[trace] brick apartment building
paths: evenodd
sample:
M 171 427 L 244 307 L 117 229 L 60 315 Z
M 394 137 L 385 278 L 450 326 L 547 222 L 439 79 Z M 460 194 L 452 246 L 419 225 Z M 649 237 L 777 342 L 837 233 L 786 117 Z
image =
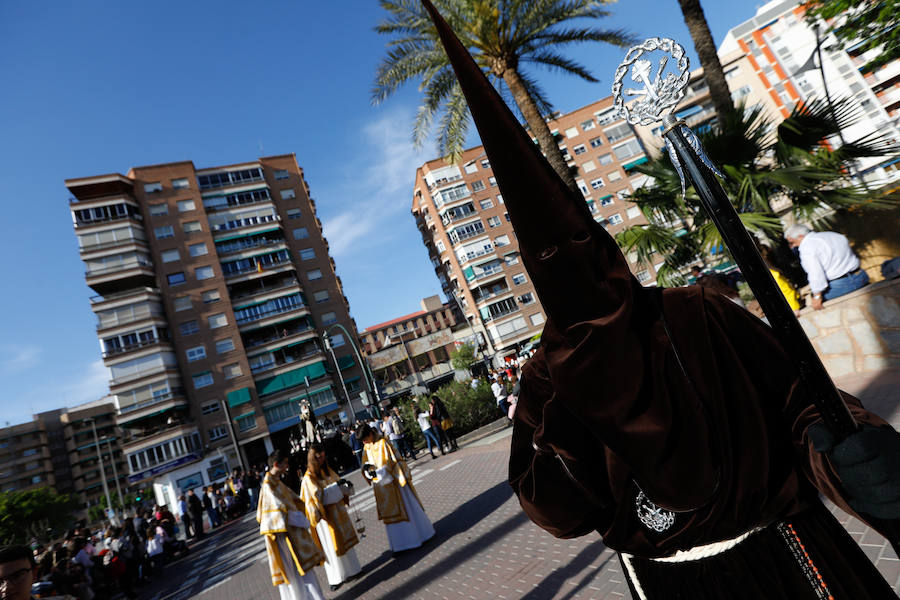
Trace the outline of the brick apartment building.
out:
M 449 165 L 442 159 L 431 160 L 417 169 L 411 209 L 444 293 L 458 298 L 470 323 L 485 335 L 498 357 L 512 354 L 541 332 L 545 316 L 532 284 L 519 258 L 518 245 L 483 146 L 465 150 L 459 164 Z M 614 235 L 626 227 L 647 222 L 639 208 L 627 200 L 630 194 L 648 180 L 633 169 L 647 160 L 645 150 L 634 129 L 617 115 L 608 97 L 566 114 L 556 116 L 549 124 L 571 166 L 577 166 L 577 183 L 595 218 Z M 654 265 L 639 264 L 631 254 L 628 258 L 633 272 L 645 286 L 655 283 Z
M 26 490 L 56 485 L 47 428 L 44 422 L 35 416 L 32 421 L 7 427 L 0 429 L 0 491 L 5 492 Z
M 88 286 L 98 295 L 91 298 L 104 364 L 110 369 L 110 383 L 132 486 L 153 483 L 158 501 L 172 502 L 180 490 L 197 487 L 219 478 L 230 467 L 262 462 L 273 447 L 286 447 L 290 427 L 299 421 L 299 401 L 307 399 L 319 416 L 350 421 L 350 410 L 361 410 L 359 400 L 343 398 L 338 372 L 346 379 L 362 376 L 349 339 L 334 327 L 357 331 L 304 176 L 293 154 L 267 157 L 243 164 L 197 169 L 190 161 L 132 168 L 127 175 L 113 174 L 67 180 L 72 215 Z M 336 361 L 327 350 L 322 336 L 329 333 Z
M 374 377 L 381 387 L 382 399 L 389 401 L 396 397 L 433 391 L 454 378 L 455 372 L 450 363 L 450 356 L 459 341 L 472 330 L 457 317 L 458 309 L 453 303 L 442 304 L 438 296 L 432 296 L 421 301 L 422 310 L 366 328 L 360 334 L 360 345 L 365 353 Z

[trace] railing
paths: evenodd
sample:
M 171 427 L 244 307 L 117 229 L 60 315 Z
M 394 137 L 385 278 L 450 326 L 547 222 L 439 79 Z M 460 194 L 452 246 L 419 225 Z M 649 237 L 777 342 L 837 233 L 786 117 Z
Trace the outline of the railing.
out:
M 448 209 L 441 217 L 442 223 L 445 225 L 468 218 L 478 214 L 478 211 L 473 208 L 469 211 L 457 213 L 452 209 Z
M 484 247 L 478 250 L 474 251 L 467 251 L 464 256 L 456 255 L 461 265 L 462 264 L 479 257 L 495 253 L 495 249 L 492 244 L 488 247 Z
M 126 424 L 125 429 L 126 433 L 121 440 L 123 444 L 131 443 L 186 426 L 190 426 L 195 424 L 194 419 L 177 419 L 171 423 L 166 423 L 141 430 L 129 429 Z
M 245 250 L 252 249 L 277 244 L 282 244 L 285 242 L 284 238 L 276 239 L 261 238 L 255 239 L 249 237 L 244 240 L 235 240 L 216 244 L 217 253 L 221 255 L 225 255 Z
M 510 288 L 506 288 L 501 290 L 487 293 L 479 296 L 475 298 L 475 303 L 480 303 L 493 298 L 506 294 L 510 293 Z
M 244 345 L 247 349 L 256 347 L 270 343 L 274 341 L 287 338 L 314 329 L 307 323 L 304 327 L 296 327 L 291 329 L 283 328 L 280 333 L 276 330 L 274 334 L 265 338 L 261 338 L 252 340 L 244 340 Z
M 468 239 L 485 234 L 484 225 L 478 222 L 480 226 L 473 227 L 472 231 L 463 232 L 461 233 L 455 230 L 451 231 L 450 237 L 453 244 L 456 244 Z
M 119 416 L 123 416 L 130 413 L 152 406 L 162 403 L 177 397 L 184 398 L 184 390 L 181 388 L 174 388 L 165 393 L 157 395 L 148 400 L 123 407 L 119 409 Z
M 141 348 L 150 346 L 169 341 L 171 340 L 167 337 L 159 337 L 147 340 L 141 340 L 137 342 L 107 350 L 102 353 L 102 359 L 121 354 Z
M 292 261 L 287 257 L 275 262 L 253 264 L 235 269 L 225 270 L 225 262 L 223 265 L 223 274 L 225 278 L 250 272 L 252 272 L 283 265 Z
M 162 318 L 163 314 L 161 310 L 153 311 L 149 309 L 145 309 L 147 310 L 135 311 L 129 317 L 116 318 L 114 322 L 109 322 L 105 323 L 101 322 L 97 324 L 96 329 L 100 330 L 123 325 L 158 316 Z
M 456 175 L 447 178 L 443 178 L 435 181 L 436 183 L 429 185 L 426 180 L 426 185 L 431 192 L 438 188 L 442 187 L 446 185 L 463 179 L 462 175 Z
M 134 214 L 114 215 L 93 219 L 86 221 L 76 217 L 75 227 L 83 227 L 97 224 L 110 222 L 129 219 L 138 221 L 142 221 L 142 215 L 135 213 Z
M 103 267 L 89 270 L 85 272 L 85 277 L 91 277 L 112 272 L 125 270 L 142 267 L 146 267 L 153 268 L 153 262 L 147 259 L 140 259 L 138 260 L 121 263 L 107 267 Z
M 216 203 L 208 199 L 204 200 L 204 208 L 209 212 L 213 212 L 229 208 L 265 202 L 271 202 L 272 198 L 267 189 L 262 190 L 254 190 L 250 192 L 242 192 L 235 194 L 231 194 L 224 196 L 225 201 L 221 203 Z M 265 192 L 264 194 L 255 192 Z
M 260 224 L 278 221 L 279 219 L 277 215 L 263 215 L 261 216 L 255 216 L 226 222 L 212 227 L 213 231 L 225 231 L 247 227 Z
M 290 312 L 305 308 L 305 306 L 301 301 L 286 307 L 278 307 L 236 319 L 238 324 L 246 324 L 261 320 L 274 315 Z
M 148 240 L 132 237 L 130 238 L 95 244 L 84 245 L 79 248 L 80 252 L 94 251 L 126 244 L 140 243 L 146 245 Z
M 482 279 L 495 275 L 503 271 L 501 264 L 489 268 L 486 268 L 480 273 L 474 275 L 472 281 L 476 281 Z
M 230 294 L 232 301 L 236 300 L 286 288 L 298 286 L 299 282 L 296 280 L 287 280 L 286 282 L 271 286 L 266 286 L 250 291 Z M 258 279 L 253 281 L 260 281 Z
M 499 312 L 492 314 L 487 317 L 483 317 L 483 322 L 489 322 L 503 317 L 514 313 L 520 311 L 520 307 L 517 305 L 513 305 L 515 306 L 508 307 Z
M 304 353 L 300 355 L 286 355 L 283 360 L 279 361 L 274 359 L 270 362 L 253 366 L 251 366 L 251 372 L 253 375 L 264 372 L 286 365 L 304 361 L 323 353 L 322 349 L 316 348 L 315 350 Z
M 112 293 L 105 295 L 98 295 L 90 297 L 89 300 L 91 304 L 99 303 L 116 299 L 120 299 L 128 297 L 151 293 L 152 294 L 159 294 L 159 290 L 156 288 L 143 287 L 145 288 L 131 289 L 119 292 Z

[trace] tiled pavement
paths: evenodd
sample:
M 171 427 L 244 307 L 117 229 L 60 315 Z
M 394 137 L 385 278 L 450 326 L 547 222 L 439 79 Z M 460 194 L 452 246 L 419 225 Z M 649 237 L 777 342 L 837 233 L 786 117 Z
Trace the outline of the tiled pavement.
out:
M 520 509 L 506 482 L 509 428 L 463 447 L 459 452 L 436 459 L 420 459 L 414 463 L 413 480 L 438 533 L 424 547 L 391 557 L 383 526 L 377 521 L 370 490 L 359 484 L 352 503 L 366 526 L 365 535 L 357 549 L 361 563 L 368 568 L 360 578 L 331 593 L 321 569 L 316 569 L 327 598 L 352 599 L 408 598 L 513 599 L 615 599 L 630 598 L 616 554 L 605 548 L 597 535 L 571 540 L 557 540 L 530 523 Z M 189 597 L 210 600 L 279 599 L 276 589 L 271 585 L 265 552 L 251 515 L 231 525 L 196 545 L 190 557 L 167 567 L 164 578 L 141 595 L 142 600 L 181 600 Z M 863 399 L 876 412 L 900 426 L 900 412 L 895 405 L 900 384 L 900 371 L 872 378 L 850 377 L 838 381 L 839 386 Z M 900 589 L 900 562 L 879 536 L 857 521 L 838 513 L 847 528 L 896 589 Z

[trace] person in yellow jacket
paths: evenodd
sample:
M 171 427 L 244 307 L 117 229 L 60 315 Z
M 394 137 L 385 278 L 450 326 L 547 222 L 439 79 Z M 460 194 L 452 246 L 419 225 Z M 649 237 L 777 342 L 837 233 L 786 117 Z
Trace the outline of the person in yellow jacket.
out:
M 311 445 L 308 453 L 307 470 L 302 479 L 300 495 L 305 504 L 307 516 L 313 530 L 317 533 L 325 558 L 325 571 L 332 591 L 338 589 L 342 583 L 361 572 L 361 566 L 354 547 L 360 542 L 346 507 L 350 500 L 338 482 L 338 475 L 329 467 L 323 444 L 316 442 Z
M 798 292 L 786 277 L 777 269 L 773 266 L 772 257 L 772 249 L 768 246 L 759 244 L 758 247 L 761 255 L 764 261 L 780 290 L 789 304 L 790 308 L 796 312 L 800 311 L 800 296 Z
M 390 547 L 393 553 L 418 547 L 434 535 L 434 529 L 413 486 L 409 470 L 405 462 L 398 457 L 393 446 L 367 424 L 362 422 L 357 429 L 357 438 L 364 443 L 363 458 L 363 472 L 374 471 L 374 478 L 366 477 L 367 482 L 373 485 L 378 517 L 385 525 Z
M 310 532 L 304 501 L 285 485 L 279 478 L 289 470 L 288 455 L 276 449 L 268 458 L 269 468 L 260 490 L 260 498 L 257 509 L 257 520 L 260 526 L 260 534 L 264 535 L 273 584 L 278 589 L 281 600 L 325 600 L 313 569 L 325 560 L 316 534 Z

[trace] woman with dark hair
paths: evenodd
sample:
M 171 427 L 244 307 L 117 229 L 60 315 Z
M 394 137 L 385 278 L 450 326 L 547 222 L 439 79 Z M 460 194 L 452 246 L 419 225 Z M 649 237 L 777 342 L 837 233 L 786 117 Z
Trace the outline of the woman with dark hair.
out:
M 448 451 L 452 452 L 458 450 L 456 438 L 453 432 L 454 424 L 448 410 L 438 395 L 432 395 L 431 399 L 430 410 L 432 418 L 436 418 L 439 422 L 442 434 L 442 441 L 446 441 L 448 445 Z
M 774 253 L 771 247 L 760 244 L 756 244 L 759 250 L 764 262 L 772 275 L 781 292 L 783 294 L 791 309 L 798 313 L 801 307 L 799 294 L 792 284 L 784 275 L 781 270 L 774 266 Z
M 361 568 L 354 546 L 359 542 L 355 529 L 346 509 L 349 499 L 338 481 L 338 477 L 328 464 L 325 449 L 321 443 L 312 443 L 308 453 L 307 468 L 302 480 L 300 496 L 305 504 L 307 517 L 313 530 L 317 533 L 321 547 L 325 555 L 325 571 L 332 591 L 337 590 L 347 580 L 360 572 Z
M 384 522 L 391 549 L 394 553 L 418 547 L 425 541 L 434 535 L 434 529 L 413 486 L 409 470 L 405 462 L 397 456 L 393 446 L 371 428 L 368 424 L 362 423 L 357 427 L 357 437 L 364 443 L 363 460 L 363 472 L 368 483 L 372 484 L 376 503 L 378 518 Z
M 288 454 L 276 449 L 269 457 L 269 470 L 264 479 L 260 492 L 260 497 L 257 509 L 257 520 L 260 525 L 260 534 L 264 535 L 273 585 L 278 589 L 281 600 L 325 600 L 312 569 L 323 562 L 324 558 L 319 548 L 318 539 L 311 534 L 303 500 L 287 487 L 279 478 L 290 469 Z

